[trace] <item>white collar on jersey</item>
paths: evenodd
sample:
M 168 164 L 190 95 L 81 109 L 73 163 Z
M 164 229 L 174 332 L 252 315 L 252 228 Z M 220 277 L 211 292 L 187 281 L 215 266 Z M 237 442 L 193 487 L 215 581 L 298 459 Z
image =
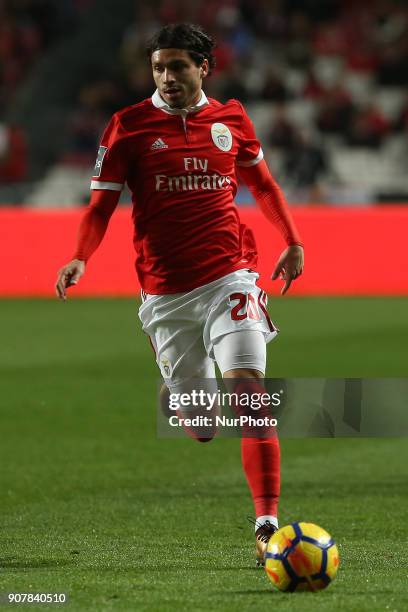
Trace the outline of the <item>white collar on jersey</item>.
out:
M 209 104 L 209 102 L 204 92 L 201 90 L 201 97 L 197 104 L 193 106 L 184 109 L 170 107 L 162 98 L 159 93 L 157 88 L 151 98 L 154 106 L 170 114 L 181 115 L 185 115 L 192 112 L 196 112 L 200 110 L 205 106 Z

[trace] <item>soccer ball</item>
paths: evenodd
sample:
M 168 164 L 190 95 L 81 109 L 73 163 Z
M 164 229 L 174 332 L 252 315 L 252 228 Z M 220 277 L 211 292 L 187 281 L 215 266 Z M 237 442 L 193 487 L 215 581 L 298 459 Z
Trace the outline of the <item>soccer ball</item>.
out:
M 292 592 L 297 591 L 314 591 L 326 588 L 336 576 L 339 564 L 339 555 L 337 547 L 330 534 L 320 527 L 312 523 L 296 522 L 277 530 L 270 539 L 267 546 L 265 562 L 265 570 L 269 578 L 275 587 L 282 591 Z

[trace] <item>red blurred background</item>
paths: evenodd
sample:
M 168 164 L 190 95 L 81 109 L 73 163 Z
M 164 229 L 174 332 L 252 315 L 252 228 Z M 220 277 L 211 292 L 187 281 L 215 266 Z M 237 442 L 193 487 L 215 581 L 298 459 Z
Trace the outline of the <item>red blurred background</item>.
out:
M 298 207 L 292 211 L 305 243 L 306 261 L 304 275 L 291 287 L 291 295 L 387 295 L 408 294 L 408 273 L 406 267 L 406 230 L 408 226 L 408 208 L 401 206 L 343 209 L 320 207 Z M 50 296 L 54 294 L 54 284 L 58 265 L 63 263 L 71 257 L 81 213 L 81 209 L 59 210 L 38 210 L 7 208 L 0 211 L 0 256 L 2 263 L 0 290 L 1 296 Z M 89 262 L 87 272 L 79 286 L 71 289 L 72 295 L 134 295 L 139 288 L 133 264 L 135 257 L 132 242 L 131 211 L 129 207 L 121 207 L 114 213 L 105 240 Z M 242 208 L 240 212 L 242 220 L 254 230 L 258 245 L 262 285 L 267 291 L 277 293 L 281 287 L 279 282 L 272 283 L 270 277 L 275 261 L 284 245 L 280 236 L 256 208 Z

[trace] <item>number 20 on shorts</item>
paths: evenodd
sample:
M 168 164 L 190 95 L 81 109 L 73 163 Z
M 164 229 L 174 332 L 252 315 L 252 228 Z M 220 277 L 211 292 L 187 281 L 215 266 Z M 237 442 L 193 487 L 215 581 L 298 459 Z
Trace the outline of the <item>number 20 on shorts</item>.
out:
M 255 297 L 250 293 L 241 293 L 237 292 L 230 295 L 229 297 L 229 301 L 231 305 L 235 302 L 237 303 L 231 307 L 231 319 L 235 321 L 243 320 L 247 318 L 259 321 L 261 318 L 261 312 L 265 315 L 268 321 L 269 317 L 266 308 L 266 295 L 264 291 L 261 291 L 256 301 Z

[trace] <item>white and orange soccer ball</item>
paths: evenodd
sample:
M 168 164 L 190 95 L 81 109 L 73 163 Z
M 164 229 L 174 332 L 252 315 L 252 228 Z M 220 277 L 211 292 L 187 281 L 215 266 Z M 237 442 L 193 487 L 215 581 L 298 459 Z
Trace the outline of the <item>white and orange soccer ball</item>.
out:
M 282 528 L 275 532 L 268 542 L 265 561 L 265 571 L 274 586 L 280 590 L 289 592 L 300 591 L 316 591 L 326 588 L 335 578 L 339 564 L 339 555 L 337 547 L 333 539 L 328 532 L 313 523 L 296 522 Z

